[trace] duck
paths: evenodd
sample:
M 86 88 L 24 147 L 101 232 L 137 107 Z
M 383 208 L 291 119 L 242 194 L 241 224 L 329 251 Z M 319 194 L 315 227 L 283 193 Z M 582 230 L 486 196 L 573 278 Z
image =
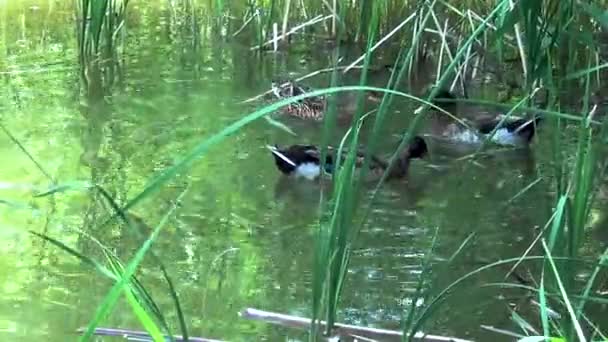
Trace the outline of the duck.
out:
M 290 116 L 305 120 L 318 121 L 322 121 L 328 106 L 327 96 L 319 95 L 301 99 L 282 108 L 281 112 Z M 284 99 L 301 95 L 311 92 L 314 88 L 289 80 L 273 80 L 271 86 L 271 93 L 278 99 Z M 338 98 L 339 119 L 344 119 L 351 116 L 356 110 L 357 94 L 352 92 Z M 380 102 L 383 94 L 376 92 L 368 92 L 367 99 L 376 103 Z
M 462 143 L 477 145 L 481 144 L 494 131 L 490 141 L 497 145 L 513 147 L 525 147 L 529 146 L 536 132 L 538 126 L 543 120 L 543 116 L 537 115 L 530 119 L 509 117 L 505 119 L 500 115 L 479 115 L 471 119 L 462 119 L 463 122 L 455 122 L 454 118 L 436 110 L 432 115 L 432 128 L 433 134 L 447 140 Z M 457 105 L 457 98 L 453 93 L 446 89 L 440 89 L 434 98 L 432 103 L 443 110 L 454 115 Z
M 321 175 L 320 149 L 316 145 L 302 144 L 295 144 L 281 148 L 276 145 L 267 147 L 273 155 L 276 167 L 282 174 L 289 177 L 302 178 L 309 180 L 317 180 Z M 414 136 L 410 142 L 408 147 L 389 170 L 389 161 L 376 156 L 371 156 L 369 166 L 370 174 L 372 179 L 378 179 L 388 170 L 387 180 L 405 178 L 408 172 L 411 159 L 423 159 L 428 153 L 428 149 L 425 140 L 419 136 Z M 334 163 L 337 149 L 329 145 L 326 155 L 324 167 L 324 173 L 331 174 L 334 170 Z M 362 168 L 365 154 L 362 150 L 358 150 L 356 155 L 355 168 Z M 348 151 L 343 150 L 342 156 L 342 160 L 344 160 Z

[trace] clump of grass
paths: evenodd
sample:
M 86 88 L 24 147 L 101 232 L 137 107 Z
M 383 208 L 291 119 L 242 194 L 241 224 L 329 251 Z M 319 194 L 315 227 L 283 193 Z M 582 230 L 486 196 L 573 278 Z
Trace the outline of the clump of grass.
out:
M 393 20 L 387 13 L 402 13 L 391 9 L 406 9 L 398 1 L 362 1 L 349 4 L 334 1 L 329 9 L 334 16 L 330 31 L 339 42 L 348 35 L 367 42 L 360 86 L 337 87 L 339 74 L 334 71 L 331 87 L 277 102 L 247 115 L 211 137 L 203 139 L 179 161 L 153 179 L 134 197 L 121 207 L 102 189 L 96 188 L 110 206 L 112 218 L 119 218 L 122 223 L 137 231 L 126 213 L 160 190 L 164 184 L 186 172 L 195 161 L 209 153 L 212 147 L 251 123 L 282 107 L 305 98 L 345 91 L 360 91 L 358 109 L 348 134 L 342 139 L 339 149 L 349 147 L 350 152 L 331 178 L 333 187 L 332 198 L 321 198 L 320 205 L 331 214 L 320 220 L 315 238 L 311 339 L 317 339 L 317 321 L 324 317 L 327 323 L 327 334 L 336 320 L 342 291 L 348 285 L 346 276 L 352 250 L 373 201 L 359 214 L 362 205 L 360 179 L 364 179 L 366 168 L 378 142 L 394 94 L 423 102 L 422 114 L 430 106 L 429 102 L 395 90 L 403 78 L 409 75 L 421 53 L 426 31 L 435 30 L 440 35 L 439 75 L 430 97 L 451 78 L 464 82 L 473 46 L 487 40 L 493 23 L 498 25 L 493 38 L 500 51 L 511 48 L 521 57 L 524 82 L 528 98 L 534 86 L 542 82 L 556 95 L 571 81 L 585 86 L 584 104 L 577 125 L 576 149 L 570 157 L 560 129 L 570 118 L 561 113 L 561 102 L 550 104 L 557 109 L 546 111 L 553 124 L 552 148 L 554 152 L 556 199 L 552 216 L 548 220 L 547 228 L 539 238 L 542 256 L 523 256 L 492 263 L 468 273 L 434 296 L 423 290 L 427 272 L 419 279 L 416 295 L 430 304 L 420 309 L 414 307 L 416 299 L 403 318 L 404 339 L 409 340 L 430 320 L 437 305 L 463 281 L 488 269 L 506 264 L 542 260 L 543 266 L 537 288 L 544 339 L 569 340 L 584 340 L 585 304 L 598 300 L 590 296 L 597 275 L 608 260 L 608 250 L 603 253 L 583 289 L 576 288 L 574 265 L 581 257 L 582 239 L 594 201 L 594 188 L 602 178 L 607 158 L 601 154 L 601 143 L 607 139 L 606 124 L 597 132 L 592 124 L 594 111 L 589 105 L 592 73 L 606 67 L 595 62 L 593 45 L 577 46 L 578 29 L 584 27 L 583 36 L 589 38 L 593 24 L 590 20 L 603 20 L 597 8 L 591 5 L 576 8 L 573 3 L 553 0 L 512 2 L 503 0 L 487 10 L 487 15 L 478 18 L 442 1 L 422 2 L 415 7 L 417 18 L 408 45 L 403 44 L 396 59 L 395 68 L 385 89 L 366 87 L 367 71 L 373 60 L 373 44 Z M 95 328 L 112 310 L 120 295 L 124 294 L 134 313 L 152 337 L 158 340 L 170 332 L 163 315 L 134 275 L 146 253 L 155 254 L 151 247 L 169 218 L 169 211 L 126 266 L 105 249 L 109 268 L 44 234 L 34 233 L 90 265 L 115 282 L 87 327 L 84 338 L 90 337 Z M 97 1 L 81 0 L 80 7 L 79 42 L 81 62 L 88 65 L 103 53 L 115 51 L 117 34 L 122 30 L 128 1 L 110 0 Z M 317 13 L 328 9 L 316 4 L 274 0 L 264 15 L 253 1 L 247 8 L 256 25 L 256 34 L 261 45 L 271 24 L 281 19 L 283 32 L 302 13 Z M 355 153 L 363 130 L 362 121 L 371 119 L 362 112 L 362 92 L 368 90 L 384 91 L 385 95 L 374 119 L 361 177 L 355 175 Z M 447 24 L 442 28 L 440 18 L 449 16 L 436 9 L 439 3 L 447 13 L 456 13 L 467 25 L 457 26 L 463 36 L 452 40 Z M 332 99 L 323 127 L 322 155 L 326 153 L 326 146 L 335 131 L 336 106 Z M 157 260 L 168 283 L 177 310 L 183 336 L 187 339 L 188 332 L 175 289 L 164 266 Z M 412 122 L 391 160 L 392 164 L 426 116 L 418 115 Z M 221 17 L 231 4 L 216 1 L 216 16 Z M 566 313 L 555 319 L 550 313 L 554 302 Z M 44 194 L 49 197 L 66 189 L 59 186 Z M 428 270 L 432 247 L 424 263 L 424 269 Z M 460 42 L 453 54 L 450 41 Z M 384 181 L 384 177 L 377 183 L 376 192 Z M 433 238 L 433 247 L 441 235 Z M 515 41 L 505 38 L 512 33 Z M 581 72 L 581 61 L 587 64 Z
M 79 51 L 79 59 L 81 70 L 81 79 L 87 91 L 88 98 L 94 102 L 101 100 L 107 91 L 114 83 L 117 72 L 120 71 L 118 53 L 122 38 L 121 34 L 124 30 L 127 8 L 130 0 L 80 0 L 76 2 L 77 19 L 77 28 Z
M 516 50 L 521 55 L 524 85 L 530 96 L 534 84 L 543 83 L 551 94 L 559 94 L 574 79 L 585 88 L 580 116 L 573 119 L 564 115 L 558 110 L 567 104 L 551 98 L 548 107 L 558 107 L 557 111 L 548 110 L 544 113 L 554 125 L 551 140 L 554 153 L 556 198 L 552 216 L 548 220 L 547 228 L 532 245 L 540 241 L 540 252 L 544 254 L 542 272 L 536 288 L 527 288 L 537 292 L 543 334 L 539 340 L 586 341 L 589 337 L 585 332 L 590 329 L 593 334 L 603 336 L 594 323 L 584 316 L 585 303 L 599 300 L 590 296 L 594 281 L 602 265 L 606 263 L 606 251 L 599 257 L 594 272 L 582 289 L 576 286 L 577 264 L 581 259 L 582 237 L 585 233 L 594 199 L 596 185 L 602 180 L 607 160 L 605 154 L 601 154 L 601 145 L 605 138 L 605 125 L 598 130 L 593 127 L 593 109 L 589 107 L 591 76 L 592 72 L 602 69 L 600 65 L 593 65 L 595 45 L 588 39 L 582 40 L 582 46 L 571 38 L 576 36 L 591 37 L 592 32 L 588 14 L 570 2 L 551 1 L 519 2 L 507 8 L 505 3 L 499 4 L 492 13 L 499 13 L 501 26 L 495 39 L 501 43 L 506 32 L 514 32 L 516 39 Z M 569 120 L 578 125 L 575 149 L 572 154 L 565 153 L 570 145 L 565 142 L 562 128 Z M 522 255 L 513 268 L 521 262 L 539 258 Z M 518 315 L 514 315 L 521 326 L 532 326 Z M 587 67 L 582 72 L 574 70 L 586 59 Z M 414 331 L 420 327 L 427 312 L 414 325 Z M 465 276 L 470 276 L 496 264 L 491 264 Z M 563 313 L 555 316 L 553 308 L 558 307 Z M 462 278 L 445 289 L 451 291 Z M 436 298 L 440 298 L 448 292 L 442 291 Z M 433 300 L 429 307 L 439 302 Z M 517 287 L 504 284 L 500 286 Z

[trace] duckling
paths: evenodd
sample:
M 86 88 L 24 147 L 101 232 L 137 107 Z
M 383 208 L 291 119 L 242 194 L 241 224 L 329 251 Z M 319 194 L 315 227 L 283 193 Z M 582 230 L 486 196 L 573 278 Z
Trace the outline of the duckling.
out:
M 320 95 L 306 98 L 290 104 L 283 108 L 282 111 L 285 114 L 302 119 L 307 120 L 321 121 L 324 117 L 328 104 L 327 97 Z M 308 93 L 312 91 L 312 88 L 299 84 L 293 81 L 281 81 L 272 81 L 272 93 L 279 99 L 283 99 Z M 356 93 L 349 93 L 339 97 L 338 108 L 341 119 L 345 119 L 345 115 L 348 116 L 356 111 Z M 373 102 L 381 102 L 382 94 L 375 92 L 368 92 L 367 99 Z
M 321 175 L 320 160 L 320 151 L 317 146 L 311 145 L 296 144 L 283 148 L 276 146 L 267 146 L 274 158 L 276 166 L 281 173 L 288 176 L 293 176 L 310 180 L 315 180 Z M 407 177 L 410 161 L 412 159 L 425 157 L 428 152 L 426 142 L 420 136 L 415 136 L 410 143 L 407 149 L 394 164 L 388 172 L 387 180 Z M 389 162 L 376 156 L 372 156 L 369 165 L 370 174 L 375 179 L 379 178 L 389 167 Z M 332 147 L 328 147 L 324 167 L 325 173 L 332 173 L 334 169 L 334 164 L 336 149 Z M 355 167 L 359 168 L 363 166 L 364 156 L 364 151 L 358 151 Z M 346 157 L 347 151 L 343 151 L 342 158 Z
M 501 116 L 480 116 L 469 120 L 465 119 L 463 120 L 470 128 L 456 122 L 449 116 L 444 113 L 436 112 L 433 116 L 432 128 L 435 134 L 445 139 L 464 143 L 475 144 L 479 144 L 491 133 L 496 130 L 490 141 L 499 145 L 517 147 L 527 147 L 535 135 L 536 127 L 543 119 L 541 116 L 537 115 L 531 119 L 517 118 L 507 118 L 503 122 Z M 456 108 L 456 97 L 448 90 L 443 89 L 438 92 L 433 101 L 434 105 L 448 112 L 454 113 Z

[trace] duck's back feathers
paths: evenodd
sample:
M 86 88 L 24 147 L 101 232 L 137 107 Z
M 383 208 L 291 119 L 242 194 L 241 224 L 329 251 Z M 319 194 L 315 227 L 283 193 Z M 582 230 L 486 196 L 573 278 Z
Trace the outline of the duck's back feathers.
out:
M 535 134 L 536 126 L 542 121 L 542 117 L 538 115 L 531 119 L 520 118 L 516 119 L 509 118 L 503 121 L 500 116 L 477 115 L 476 117 L 462 120 L 467 121 L 470 127 L 468 128 L 461 125 L 448 116 L 438 112 L 434 117 L 434 128 L 441 136 L 452 140 L 466 143 L 477 144 L 483 141 L 483 137 L 495 131 L 491 139 L 495 143 L 500 145 L 519 146 L 527 146 L 531 141 Z M 433 100 L 435 105 L 447 111 L 451 111 L 455 107 L 457 97 L 447 89 L 440 89 Z
M 323 96 L 313 96 L 307 98 L 301 99 L 284 107 L 281 111 L 285 114 L 303 119 L 312 120 L 319 120 L 323 119 L 324 114 L 326 107 L 326 98 Z M 272 82 L 272 93 L 279 99 L 284 99 L 305 94 L 311 92 L 312 88 L 302 85 L 292 81 L 277 80 Z
M 478 129 L 481 134 L 486 135 L 496 131 L 492 139 L 497 143 L 507 145 L 515 145 L 526 144 L 530 142 L 535 134 L 536 126 L 542 121 L 542 117 L 538 116 L 532 119 L 521 118 L 513 120 L 508 120 L 508 119 L 501 123 L 501 120 L 497 118 L 491 121 L 487 121 L 479 122 L 477 126 Z
M 313 179 L 319 176 L 319 171 L 314 171 L 315 166 L 318 170 L 320 163 L 319 154 L 315 145 L 292 145 L 285 148 L 281 148 L 275 145 L 276 146 L 267 146 L 273 155 L 276 167 L 284 174 L 289 175 L 296 173 L 300 173 L 307 178 Z

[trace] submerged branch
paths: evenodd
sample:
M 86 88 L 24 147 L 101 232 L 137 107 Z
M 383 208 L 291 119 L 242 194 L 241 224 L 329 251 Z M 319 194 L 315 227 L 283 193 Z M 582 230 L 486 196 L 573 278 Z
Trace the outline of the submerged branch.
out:
M 126 329 L 106 328 L 96 328 L 94 331 L 94 335 L 103 336 L 109 336 L 122 337 L 131 340 L 135 339 L 145 341 L 150 340 L 151 342 L 152 338 L 148 333 L 144 331 L 130 330 Z M 188 337 L 188 341 L 193 342 L 225 342 L 221 340 L 203 338 L 199 337 Z M 176 342 L 180 342 L 184 341 L 183 336 L 173 336 L 173 338 Z M 77 329 L 78 333 L 82 333 L 87 329 L 85 328 Z
M 252 308 L 247 308 L 240 313 L 240 316 L 246 319 L 257 320 L 288 327 L 303 329 L 308 329 L 312 321 L 308 318 L 288 315 L 264 311 Z M 402 332 L 398 331 L 383 329 L 365 327 L 336 323 L 334 326 L 334 333 L 341 336 L 359 336 L 375 340 L 388 341 L 401 341 L 402 336 Z M 472 341 L 451 337 L 446 337 L 427 334 L 420 332 L 415 334 L 414 339 L 421 342 L 470 342 Z M 321 327 L 325 327 L 325 321 L 319 321 Z

